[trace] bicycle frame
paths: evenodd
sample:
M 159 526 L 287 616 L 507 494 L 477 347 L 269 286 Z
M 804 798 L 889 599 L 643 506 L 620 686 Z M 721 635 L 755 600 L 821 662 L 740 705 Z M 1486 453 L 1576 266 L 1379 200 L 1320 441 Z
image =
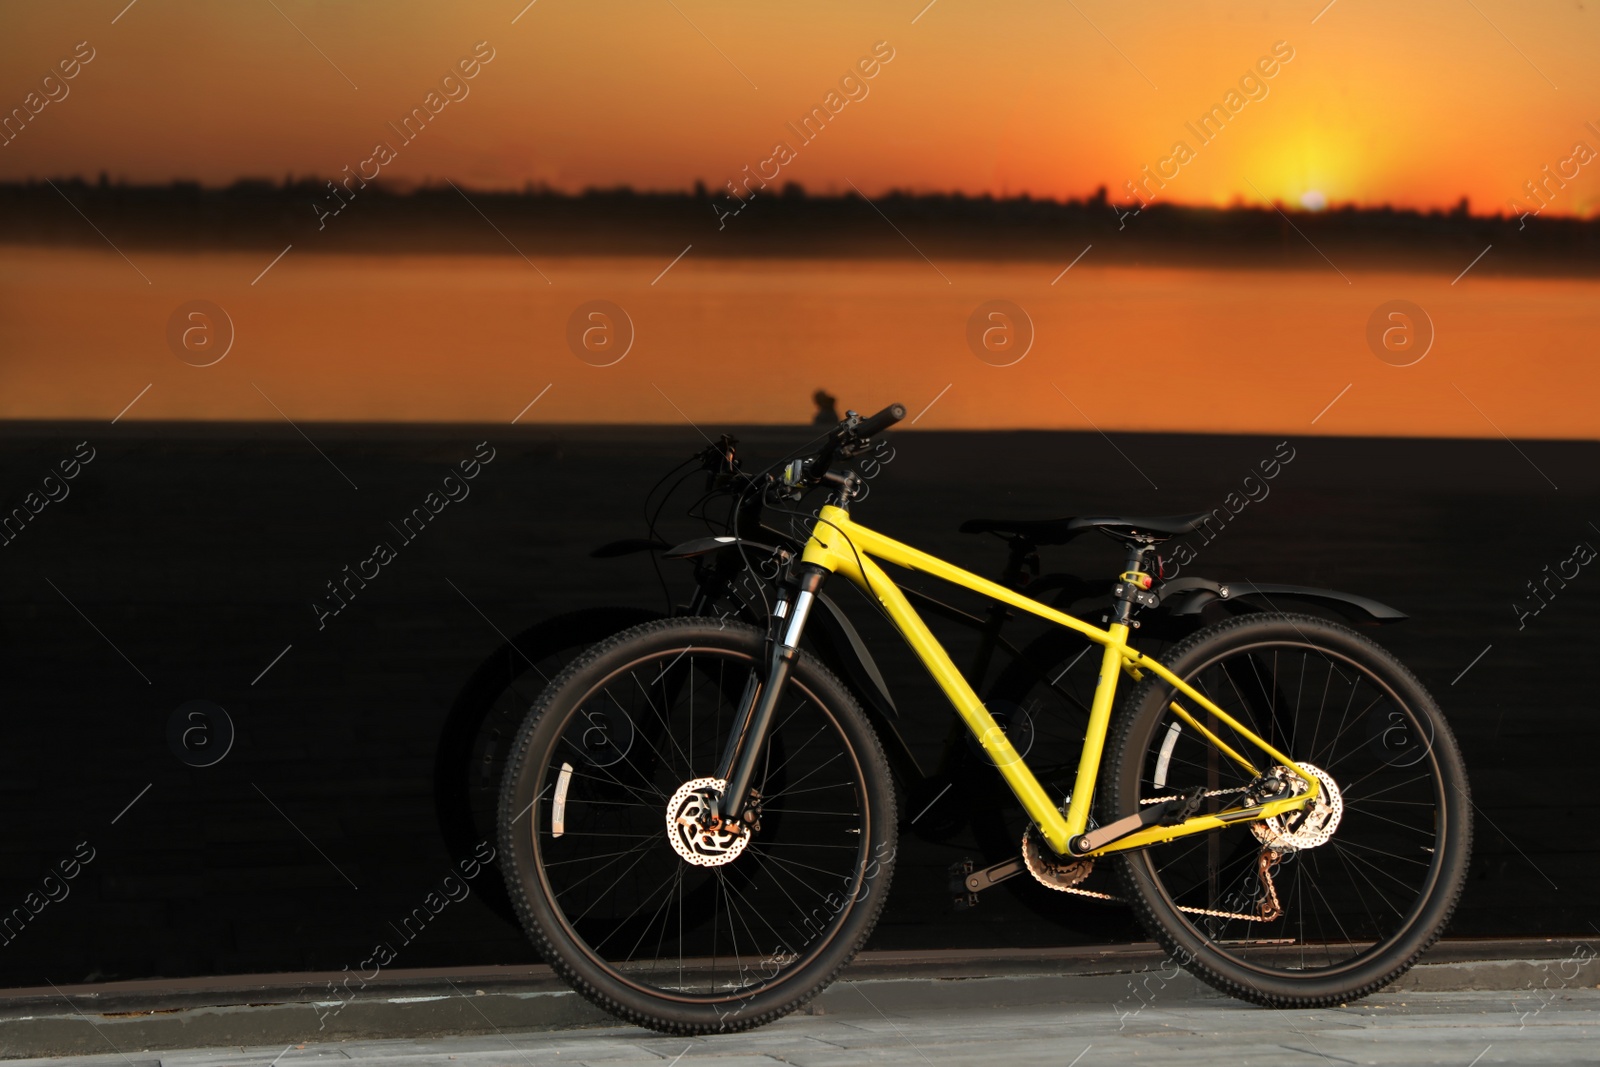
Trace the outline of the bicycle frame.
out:
M 1160 664 L 1128 644 L 1129 625 L 1114 621 L 1104 630 L 853 522 L 845 507 L 825 505 L 800 559 L 832 573 L 843 575 L 880 603 L 898 631 L 934 678 L 1056 853 L 1089 857 L 1129 850 L 1302 809 L 1319 795 L 1317 779 Z M 1103 647 L 1101 665 L 1070 804 L 1064 817 L 941 645 L 892 579 L 877 563 L 879 559 L 953 584 L 1065 627 Z M 1197 708 L 1306 781 L 1307 791 L 1293 796 L 1189 818 L 1177 824 L 1148 826 L 1085 853 L 1072 852 L 1068 843 L 1085 832 L 1120 674 L 1142 679 L 1144 670 L 1155 673 Z M 1209 729 L 1194 712 L 1174 701 L 1170 708 L 1226 756 L 1257 777 L 1263 772 Z

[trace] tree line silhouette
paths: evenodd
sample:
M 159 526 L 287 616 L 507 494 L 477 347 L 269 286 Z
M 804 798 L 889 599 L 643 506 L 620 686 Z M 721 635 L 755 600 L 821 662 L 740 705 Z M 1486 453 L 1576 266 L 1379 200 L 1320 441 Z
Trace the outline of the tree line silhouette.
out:
M 1095 264 L 1258 266 L 1353 267 L 1457 270 L 1492 244 L 1478 272 L 1588 274 L 1600 267 L 1600 221 L 1550 215 L 1473 214 L 1465 197 L 1449 210 L 1343 206 L 1312 213 L 1264 203 L 1214 207 L 1113 202 L 1103 186 L 1089 197 L 1068 199 L 892 191 L 868 200 L 856 193 L 817 195 L 791 183 L 738 200 L 728 191 L 646 192 L 624 187 L 567 193 L 530 185 L 519 191 L 480 190 L 430 182 L 407 188 L 376 181 L 356 190 L 322 178 L 243 179 L 219 188 L 186 181 L 147 186 L 112 182 L 103 175 L 96 181 L 74 178 L 0 183 L 0 242 L 91 247 L 108 239 L 120 246 L 194 250 L 277 250 L 292 242 L 299 251 L 554 255 L 675 254 L 693 242 L 697 256 L 844 257 L 956 257 L 1067 261 L 1092 243 Z M 337 223 L 329 223 L 328 203 L 342 204 Z

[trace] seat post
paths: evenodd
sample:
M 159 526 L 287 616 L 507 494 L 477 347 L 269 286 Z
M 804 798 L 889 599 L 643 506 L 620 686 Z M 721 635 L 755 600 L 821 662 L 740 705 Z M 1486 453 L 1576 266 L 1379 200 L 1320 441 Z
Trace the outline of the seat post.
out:
M 1123 572 L 1114 588 L 1114 594 L 1111 615 L 1112 622 L 1129 625 L 1135 604 L 1154 604 L 1155 598 L 1143 589 L 1132 587 L 1125 575 L 1144 573 L 1145 558 L 1153 549 L 1153 545 L 1143 540 L 1130 540 L 1127 547 Z

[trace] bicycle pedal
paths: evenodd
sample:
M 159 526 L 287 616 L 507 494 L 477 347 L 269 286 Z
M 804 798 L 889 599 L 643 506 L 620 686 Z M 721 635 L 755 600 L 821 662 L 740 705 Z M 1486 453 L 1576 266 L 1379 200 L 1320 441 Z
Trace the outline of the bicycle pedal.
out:
M 948 869 L 948 888 L 952 896 L 952 907 L 957 910 L 965 910 L 975 907 L 978 903 L 977 894 L 967 891 L 966 881 L 974 869 L 974 864 L 969 858 L 953 863 Z
M 955 906 L 959 909 L 974 907 L 978 901 L 977 897 L 980 892 L 1024 872 L 1026 868 L 1021 857 L 1017 857 L 979 870 L 970 859 L 959 861 L 949 868 L 950 880 L 949 889 L 955 896 Z
M 960 898 L 966 896 L 968 892 L 965 885 L 966 879 L 974 871 L 974 863 L 969 859 L 963 859 L 950 865 L 947 872 L 949 880 L 949 891 L 957 896 L 957 906 L 965 906 L 960 903 Z
M 1188 789 L 1177 800 L 1169 802 L 1167 809 L 1159 823 L 1164 826 L 1172 826 L 1179 825 L 1198 813 L 1203 804 L 1205 791 L 1203 787 L 1196 786 Z
M 1081 856 L 1145 829 L 1156 825 L 1169 826 L 1178 825 L 1195 814 L 1203 804 L 1205 790 L 1200 787 L 1192 787 L 1175 798 L 1147 806 L 1140 811 L 1079 835 L 1071 841 L 1069 846 L 1071 854 Z

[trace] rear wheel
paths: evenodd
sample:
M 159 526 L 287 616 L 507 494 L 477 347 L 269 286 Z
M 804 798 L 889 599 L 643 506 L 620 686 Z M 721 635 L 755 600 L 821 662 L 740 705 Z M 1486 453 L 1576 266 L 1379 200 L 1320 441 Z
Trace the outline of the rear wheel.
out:
M 855 701 L 837 678 L 804 653 L 797 659 L 752 781 L 752 807 L 738 833 L 720 832 L 707 823 L 722 786 L 715 774 L 748 681 L 766 671 L 765 635 L 753 627 L 697 617 L 644 624 L 609 639 L 579 658 L 551 682 L 522 727 L 507 769 L 500 806 L 502 864 L 516 911 L 541 954 L 576 990 L 620 1018 L 659 1030 L 687 1034 L 748 1029 L 788 1013 L 814 996 L 849 962 L 871 931 L 885 899 L 894 858 L 894 798 L 881 748 Z
M 517 732 L 544 687 L 568 663 L 587 648 L 625 628 L 662 617 L 656 612 L 627 606 L 578 610 L 549 618 L 523 631 L 483 660 L 458 695 L 441 731 L 435 758 L 435 805 L 444 840 L 452 856 L 470 856 L 495 838 L 502 774 Z M 480 892 L 488 906 L 509 924 L 518 923 L 502 883 L 486 882 Z
M 1306 615 L 1262 614 L 1222 621 L 1181 642 L 1163 659 L 1170 671 L 1319 778 L 1323 795 L 1304 819 L 1291 815 L 1180 839 L 1123 856 L 1125 888 L 1151 933 L 1192 973 L 1224 992 L 1273 1007 L 1327 1006 L 1371 993 L 1405 972 L 1443 931 L 1462 889 L 1470 850 L 1470 805 L 1465 769 L 1452 734 L 1424 686 L 1388 652 L 1346 627 Z M 1171 709 L 1174 687 L 1151 674 L 1128 698 L 1105 805 L 1121 815 L 1197 787 L 1206 793 L 1202 814 L 1239 806 L 1261 780 L 1225 756 Z M 1267 775 L 1267 758 L 1219 720 L 1200 711 L 1200 721 Z M 1281 769 L 1275 773 L 1289 783 L 1301 782 Z

